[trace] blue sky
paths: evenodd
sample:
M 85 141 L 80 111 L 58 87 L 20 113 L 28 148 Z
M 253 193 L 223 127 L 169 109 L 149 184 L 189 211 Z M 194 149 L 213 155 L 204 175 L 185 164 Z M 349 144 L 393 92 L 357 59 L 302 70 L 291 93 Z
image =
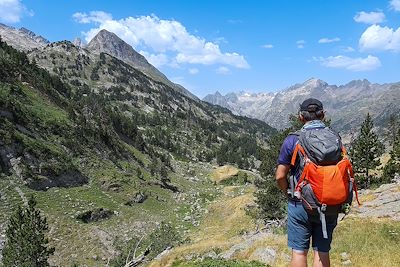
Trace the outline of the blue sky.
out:
M 345 84 L 351 80 L 367 78 L 372 82 L 383 83 L 400 81 L 400 0 L 303 0 L 249 1 L 207 0 L 198 1 L 168 0 L 92 1 L 60 0 L 55 1 L 35 0 L 0 0 L 0 22 L 16 27 L 26 27 L 52 41 L 69 40 L 79 37 L 85 41 L 90 40 L 102 27 L 114 32 L 146 56 L 149 60 L 172 80 L 181 84 L 200 97 L 217 90 L 223 93 L 243 90 L 251 92 L 275 91 L 314 77 L 324 80 L 331 84 Z

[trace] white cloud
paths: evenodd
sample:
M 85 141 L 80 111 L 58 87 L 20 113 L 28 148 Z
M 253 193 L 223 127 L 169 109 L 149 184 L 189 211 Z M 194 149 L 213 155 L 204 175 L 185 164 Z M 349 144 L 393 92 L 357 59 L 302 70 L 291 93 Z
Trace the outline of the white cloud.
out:
M 396 11 L 400 11 L 400 0 L 391 0 L 390 3 L 391 8 L 395 10 Z
M 191 68 L 188 70 L 190 74 L 194 75 L 200 72 L 199 71 L 197 68 Z
M 327 38 L 323 38 L 318 41 L 318 43 L 324 44 L 327 43 L 337 42 L 340 41 L 340 38 L 336 37 L 331 39 Z
M 375 24 L 383 22 L 385 19 L 385 14 L 382 12 L 381 11 L 377 12 L 372 12 L 366 13 L 368 12 L 360 11 L 362 12 L 358 12 L 353 18 L 356 22 L 361 23 L 371 24 Z
M 400 27 L 396 30 L 386 26 L 382 27 L 378 25 L 372 25 L 363 33 L 359 41 L 359 46 L 362 51 L 369 50 L 387 50 L 396 52 L 400 52 Z
M 317 58 L 312 58 L 316 61 L 320 62 L 322 66 L 333 68 L 339 68 L 348 70 L 353 71 L 368 71 L 373 70 L 381 66 L 381 62 L 380 62 L 379 58 L 369 55 L 365 58 L 353 58 L 341 55 L 337 56 L 332 56 L 325 58 L 321 57 Z
M 220 67 L 217 69 L 216 68 L 216 73 L 223 75 L 227 75 L 230 74 L 230 69 L 226 67 L 222 66 Z
M 33 16 L 33 12 L 32 11 L 28 11 L 26 7 L 22 4 L 21 0 L 0 0 L 0 22 L 9 23 L 15 23 L 20 22 L 21 18 L 25 15 Z
M 270 49 L 274 47 L 272 44 L 266 44 L 262 46 L 263 48 Z
M 344 48 L 343 47 L 342 51 L 347 53 L 352 52 L 356 51 L 355 50 L 353 47 L 349 46 L 348 46 Z
M 302 49 L 303 49 L 306 42 L 303 40 L 298 40 L 297 42 L 296 40 L 297 48 Z
M 90 11 L 89 14 L 78 12 L 74 14 L 73 13 L 73 18 L 78 22 L 84 24 L 88 24 L 94 22 L 100 23 L 104 21 L 111 20 L 112 20 L 112 16 L 109 14 L 105 12 L 101 11 Z
M 186 28 L 179 22 L 175 20 L 164 20 L 160 19 L 154 15 L 149 16 L 131 17 L 117 20 L 112 18 L 112 15 L 101 11 L 93 11 L 89 13 L 76 13 L 72 16 L 77 22 L 86 24 L 91 23 L 97 26 L 82 34 L 88 43 L 101 29 L 105 29 L 116 34 L 122 39 L 137 49 L 140 49 L 147 52 L 147 55 L 156 55 L 153 61 L 158 63 L 158 66 L 168 64 L 201 64 L 205 65 L 220 64 L 228 65 L 238 68 L 250 68 L 243 55 L 234 52 L 230 53 L 221 51 L 218 43 L 207 41 L 203 38 L 194 35 L 188 32 Z M 167 61 L 164 60 L 167 56 Z

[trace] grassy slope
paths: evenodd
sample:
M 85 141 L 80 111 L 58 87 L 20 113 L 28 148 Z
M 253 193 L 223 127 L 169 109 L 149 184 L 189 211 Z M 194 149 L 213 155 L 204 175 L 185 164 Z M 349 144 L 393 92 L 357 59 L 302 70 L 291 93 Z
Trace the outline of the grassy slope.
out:
M 37 192 L 23 186 L 19 185 L 24 193 L 35 195 L 38 201 L 38 206 L 47 217 L 50 227 L 50 242 L 56 249 L 56 253 L 52 259 L 53 263 L 63 266 L 69 266 L 74 263 L 81 265 L 94 266 L 103 265 L 108 259 L 115 256 L 114 240 L 128 240 L 134 236 L 140 236 L 156 227 L 156 223 L 163 221 L 172 222 L 180 232 L 189 232 L 195 227 L 189 222 L 183 222 L 183 218 L 190 213 L 191 204 L 197 201 L 201 207 L 207 204 L 207 198 L 212 198 L 218 194 L 212 182 L 208 180 L 208 174 L 206 169 L 199 165 L 190 168 L 196 168 L 196 172 L 205 174 L 197 182 L 188 180 L 180 174 L 172 178 L 173 182 L 180 185 L 180 189 L 185 192 L 184 197 L 179 200 L 173 198 L 170 192 L 157 186 L 147 186 L 146 190 L 150 195 L 149 199 L 142 204 L 138 204 L 132 207 L 123 204 L 139 189 L 133 185 L 127 185 L 122 192 L 110 192 L 102 190 L 96 182 L 105 177 L 100 175 L 94 177 L 90 184 L 81 187 L 71 188 L 52 188 L 45 192 Z M 79 222 L 75 218 L 78 213 L 87 209 L 100 207 L 110 209 L 117 212 L 111 219 L 89 224 Z M 11 207 L 21 203 L 21 198 L 11 185 L 2 190 L 2 197 L 7 200 L 0 203 L 1 218 L 3 222 L 8 216 Z M 109 169 L 94 165 L 90 171 L 94 173 L 108 173 L 115 172 L 115 169 Z M 127 181 L 131 181 L 135 177 L 123 176 Z M 0 186 L 8 184 L 9 181 L 1 180 Z M 121 173 L 114 173 L 114 177 L 123 177 Z M 181 168 L 188 169 L 189 167 L 182 163 Z
M 194 262 L 185 262 L 184 259 L 191 255 L 204 255 L 211 251 L 220 252 L 229 249 L 232 245 L 246 242 L 246 236 L 241 235 L 247 231 L 254 231 L 256 227 L 255 223 L 243 210 L 246 204 L 252 203 L 252 187 L 240 187 L 245 190 L 243 195 L 231 193 L 237 191 L 238 187 L 224 187 L 224 194 L 209 207 L 209 213 L 205 216 L 197 230 L 190 235 L 192 243 L 175 248 L 160 260 L 152 262 L 149 267 L 171 266 L 175 262 L 175 266 L 196 267 Z M 332 266 L 341 266 L 343 261 L 341 253 L 346 252 L 349 256 L 353 266 L 400 266 L 400 254 L 398 253 L 400 241 L 400 222 L 387 219 L 365 219 L 354 217 L 340 221 L 334 235 L 331 254 Z M 235 254 L 236 259 L 247 261 L 254 260 L 252 253 L 258 248 L 274 248 L 277 252 L 277 259 L 272 266 L 287 266 L 290 252 L 286 245 L 286 235 L 279 230 L 255 242 L 249 247 Z M 367 201 L 371 198 L 366 195 L 360 200 Z M 311 252 L 308 259 L 312 261 Z

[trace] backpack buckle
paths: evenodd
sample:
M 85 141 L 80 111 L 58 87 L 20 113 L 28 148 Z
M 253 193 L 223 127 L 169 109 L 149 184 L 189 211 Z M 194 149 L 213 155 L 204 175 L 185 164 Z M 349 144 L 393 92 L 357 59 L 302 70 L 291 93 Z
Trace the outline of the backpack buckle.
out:
M 324 212 L 326 211 L 327 207 L 327 205 L 326 204 L 322 204 L 321 207 L 321 211 Z

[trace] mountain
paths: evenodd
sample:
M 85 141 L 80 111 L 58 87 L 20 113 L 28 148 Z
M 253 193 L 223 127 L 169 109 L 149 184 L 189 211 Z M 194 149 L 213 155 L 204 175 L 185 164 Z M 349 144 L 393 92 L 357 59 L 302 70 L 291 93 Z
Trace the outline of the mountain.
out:
M 87 48 L 89 51 L 95 53 L 95 54 L 106 53 L 127 63 L 131 65 L 135 68 L 140 70 L 155 80 L 162 82 L 187 95 L 194 99 L 198 98 L 192 94 L 188 91 L 182 87 L 174 83 L 167 79 L 167 77 L 156 68 L 147 61 L 145 57 L 134 50 L 130 45 L 125 42 L 115 34 L 104 29 L 103 29 L 88 43 Z
M 0 34 L 1 38 L 9 44 L 20 50 L 27 51 L 31 50 L 45 47 L 49 42 L 49 41 L 42 37 L 23 27 L 19 29 L 14 28 L 0 23 Z
M 151 240 L 154 236 L 158 237 L 164 223 L 172 224 L 167 232 L 175 237 L 185 235 L 198 225 L 208 203 L 224 192 L 209 178 L 214 165 L 233 164 L 252 171 L 260 164 L 261 157 L 260 152 L 276 130 L 260 120 L 237 116 L 227 109 L 191 98 L 168 84 L 152 78 L 131 64 L 104 52 L 97 53 L 68 41 L 54 42 L 27 52 L 19 51 L 0 40 L 1 67 L 0 72 L 0 200 L 0 251 L 4 243 L 5 224 L 14 207 L 22 203 L 28 195 L 34 195 L 42 212 L 51 226 L 50 242 L 56 249 L 56 253 L 51 259 L 51 264 L 57 266 L 102 266 L 112 259 L 116 258 L 139 239 L 149 245 L 160 239 Z M 158 244 L 152 250 L 150 260 L 167 247 Z
M 70 112 L 76 112 L 64 123 L 75 125 L 77 117 L 87 122 L 84 124 L 95 132 L 97 128 L 105 130 L 102 135 L 113 141 L 114 145 L 106 145 L 102 148 L 109 148 L 108 153 L 118 148 L 120 142 L 131 144 L 143 152 L 154 154 L 153 151 L 162 149 L 174 153 L 180 157 L 200 160 L 205 157 L 212 159 L 222 143 L 232 140 L 230 131 L 233 130 L 237 136 L 247 136 L 255 141 L 258 137 L 262 143 L 275 130 L 261 121 L 233 115 L 229 111 L 192 98 L 176 90 L 167 83 L 163 83 L 148 76 L 134 65 L 147 69 L 154 68 L 139 54 L 115 35 L 106 31 L 101 31 L 89 44 L 86 49 L 67 41 L 55 42 L 28 52 L 28 59 L 4 45 L 4 49 L 16 57 L 21 57 L 28 64 L 26 73 L 21 73 L 21 79 L 35 88 L 42 97 L 51 102 L 64 113 L 63 118 L 71 116 Z M 59 177 L 64 175 L 63 171 L 71 168 L 68 164 L 57 171 L 56 179 L 50 169 L 48 174 L 43 167 L 39 173 L 45 179 L 41 179 L 41 184 L 52 187 L 59 184 Z M 9 147 L 3 145 L 3 149 L 10 152 L 1 158 L 3 171 L 8 172 L 12 166 L 9 158 L 16 158 L 22 153 L 17 145 Z M 18 61 L 5 66 L 2 72 L 4 82 L 11 78 L 11 84 L 19 84 L 11 69 L 22 62 Z M 32 137 L 40 136 L 33 123 L 30 131 L 25 124 L 20 124 L 16 122 L 17 131 Z M 34 156 L 29 156 L 29 161 L 25 154 L 19 163 L 34 168 L 36 173 L 40 159 L 28 163 Z M 1 110 L 5 114 L 13 114 L 12 118 L 23 116 L 28 118 L 28 114 L 16 114 L 11 108 Z M 40 73 L 38 66 L 46 70 L 52 74 Z M 73 168 L 73 175 L 82 180 L 77 171 Z M 246 167 L 250 163 L 249 159 L 244 159 Z M 7 100 L 3 100 L 5 106 L 10 105 Z M 67 154 L 74 154 L 65 147 Z M 239 157 L 230 162 L 239 162 Z M 35 179 L 28 182 L 36 184 Z M 117 154 L 124 154 L 123 149 Z M 52 160 L 58 162 L 61 158 Z M 117 54 L 118 58 L 110 54 Z M 13 96 L 12 90 L 8 93 Z M 105 52 L 101 52 L 104 47 Z
M 341 86 L 331 85 L 319 79 L 312 78 L 300 84 L 296 84 L 290 87 L 275 93 L 263 93 L 251 94 L 243 92 L 235 93 L 230 93 L 224 96 L 217 92 L 212 95 L 207 95 L 203 100 L 213 104 L 217 104 L 229 109 L 234 113 L 262 120 L 279 129 L 289 126 L 288 115 L 297 113 L 299 105 L 304 99 L 311 97 L 320 99 L 323 103 L 328 117 L 332 119 L 332 126 L 336 129 L 348 135 L 355 131 L 362 121 L 367 113 L 370 113 L 374 119 L 377 126 L 385 126 L 391 114 L 398 114 L 400 111 L 398 104 L 400 101 L 400 83 L 377 84 L 373 84 L 366 80 L 355 80 Z

